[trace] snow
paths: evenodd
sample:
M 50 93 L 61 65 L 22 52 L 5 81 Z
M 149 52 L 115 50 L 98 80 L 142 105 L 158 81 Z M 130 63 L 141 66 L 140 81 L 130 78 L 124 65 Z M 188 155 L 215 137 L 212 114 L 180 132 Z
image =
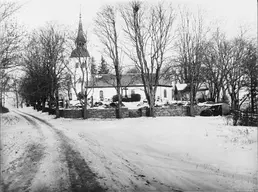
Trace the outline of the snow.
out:
M 176 84 L 177 90 L 180 91 L 184 90 L 187 86 L 188 85 L 184 83 L 182 84 Z
M 149 118 L 145 117 L 139 118 L 115 120 L 117 119 L 104 119 L 106 120 L 94 119 L 85 120 L 79 119 L 54 119 L 54 116 L 50 116 L 45 113 L 37 112 L 28 107 L 21 110 L 46 120 L 59 130 L 71 140 L 71 145 L 78 150 L 95 173 L 99 176 L 101 184 L 108 187 L 112 191 L 166 191 L 176 189 L 184 191 L 227 191 L 225 190 L 237 191 L 258 190 L 257 183 L 257 175 L 258 171 L 257 162 L 257 127 L 235 127 L 227 125 L 227 120 L 223 117 L 163 117 Z M 20 118 L 12 112 L 4 118 L 9 118 L 10 115 L 18 117 L 19 126 L 11 124 L 6 124 L 2 131 L 3 144 L 10 146 L 14 144 L 13 150 L 24 147 L 24 142 L 29 142 L 39 140 L 39 133 L 32 128 L 26 127 L 26 123 L 20 120 Z M 8 169 L 8 163 L 18 157 L 15 155 L 5 157 L 4 169 Z M 51 146 L 55 143 L 53 136 L 48 136 L 48 145 Z M 21 138 L 16 136 L 21 130 L 23 133 Z M 51 135 L 42 129 L 44 135 Z M 5 150 L 4 155 L 11 153 Z M 43 164 L 40 166 L 48 166 Z M 15 140 L 12 137 L 14 134 Z

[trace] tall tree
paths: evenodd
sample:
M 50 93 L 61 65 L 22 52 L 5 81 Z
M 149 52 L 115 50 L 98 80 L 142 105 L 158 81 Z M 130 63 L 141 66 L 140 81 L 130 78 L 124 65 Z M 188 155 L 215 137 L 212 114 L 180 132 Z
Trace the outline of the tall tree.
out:
M 108 74 L 109 73 L 109 69 L 107 63 L 104 58 L 105 57 L 101 56 L 101 60 L 98 71 L 98 74 Z
M 117 118 L 121 118 L 122 117 L 121 110 L 121 100 L 122 102 L 121 93 L 121 66 L 120 62 L 119 45 L 119 40 L 117 30 L 117 13 L 115 8 L 111 6 L 105 6 L 97 15 L 97 19 L 96 17 L 95 23 L 96 29 L 95 27 L 96 34 L 99 38 L 101 42 L 104 46 L 104 52 L 111 60 L 113 64 L 115 70 L 116 82 L 116 86 L 115 86 L 118 97 Z M 101 64 L 100 68 L 103 65 Z
M 127 49 L 127 54 L 132 60 L 135 63 L 136 67 L 140 69 L 141 76 L 144 87 L 144 91 L 149 105 L 150 110 L 149 112 L 150 116 L 154 116 L 155 97 L 158 84 L 161 77 L 161 69 L 171 60 L 171 56 L 170 52 L 172 47 L 174 36 L 172 29 L 174 23 L 175 15 L 174 11 L 171 5 L 167 5 L 160 3 L 156 5 L 149 8 L 144 6 L 144 4 L 138 1 L 132 1 L 128 7 L 124 7 L 121 12 L 125 25 L 124 31 L 132 46 L 132 49 Z
M 204 53 L 204 45 L 206 38 L 206 32 L 205 30 L 202 16 L 198 13 L 197 17 L 186 10 L 180 10 L 180 20 L 178 28 L 178 39 L 177 43 L 178 53 L 178 60 L 180 67 L 180 71 L 185 82 L 190 85 L 190 116 L 194 116 L 193 106 L 195 99 L 196 93 L 201 82 L 202 78 L 202 74 L 201 72 Z
M 228 65 L 231 58 L 231 53 L 230 55 L 231 49 L 230 42 L 226 39 L 225 34 L 220 31 L 221 30 L 217 28 L 215 32 L 213 33 L 211 38 L 205 45 L 204 61 L 203 63 L 205 68 L 205 72 L 204 74 L 206 81 L 209 85 L 210 98 L 215 100 L 217 101 L 221 101 L 225 98 L 227 87 L 225 83 L 226 83 L 226 78 L 228 71 L 229 73 Z
M 35 110 L 35 108 L 39 108 L 39 106 L 45 107 L 45 103 L 50 94 L 50 78 L 47 67 L 48 67 L 44 61 L 44 57 L 42 47 L 40 43 L 40 39 L 38 33 L 34 33 L 30 38 L 25 48 L 25 52 L 23 56 L 23 69 L 25 73 L 25 75 L 21 80 L 21 84 L 19 90 L 19 91 L 21 95 L 26 101 L 28 103 L 32 104 Z M 36 105 L 37 102 L 37 107 Z
M 15 13 L 20 7 L 17 3 L 13 2 L 3 1 L 4 2 L 0 2 L 0 77 L 1 81 L 0 88 L 0 105 L 2 105 L 3 96 L 5 93 L 5 88 L 7 88 L 10 79 L 9 74 L 12 71 L 20 64 L 21 52 L 22 48 L 23 32 L 19 27 L 17 23 L 13 22 L 12 18 Z
M 258 72 L 257 55 L 257 51 L 255 45 L 250 41 L 247 46 L 247 51 L 246 55 L 244 59 L 244 63 L 245 79 L 246 80 L 245 84 L 248 88 L 251 102 L 251 107 L 250 112 L 253 113 L 258 113 L 258 90 Z
M 244 85 L 244 59 L 247 52 L 247 43 L 242 32 L 241 33 L 238 37 L 237 37 L 230 41 L 230 45 L 229 45 L 231 48 L 229 54 L 230 52 L 230 59 L 228 65 L 228 70 L 229 70 L 226 77 L 226 83 L 229 95 L 230 95 L 231 103 L 231 108 L 233 111 L 233 125 L 237 125 L 238 117 L 238 112 L 237 112 L 240 108 L 240 102 L 239 94 L 240 90 Z
M 43 60 L 44 63 L 47 67 L 47 71 L 49 75 L 50 79 L 50 101 L 54 100 L 56 103 L 56 116 L 58 119 L 59 115 L 59 91 L 61 83 L 64 77 L 65 61 L 66 57 L 65 52 L 66 38 L 66 34 L 62 31 L 59 30 L 57 26 L 53 25 L 48 25 L 47 27 L 41 30 L 39 35 L 43 53 L 44 61 Z

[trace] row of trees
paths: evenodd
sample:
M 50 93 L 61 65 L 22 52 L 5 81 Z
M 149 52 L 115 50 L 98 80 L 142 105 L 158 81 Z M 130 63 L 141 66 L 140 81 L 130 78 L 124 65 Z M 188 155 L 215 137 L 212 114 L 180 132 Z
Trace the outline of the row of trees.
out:
M 138 1 L 134 1 L 126 5 L 119 8 L 108 6 L 104 8 L 98 15 L 96 22 L 96 31 L 102 43 L 105 47 L 104 51 L 112 60 L 115 68 L 120 69 L 118 50 L 122 49 L 135 65 L 134 71 L 140 71 L 145 93 L 150 109 L 150 116 L 154 115 L 153 111 L 157 86 L 160 79 L 165 76 L 169 78 L 176 79 L 180 82 L 187 83 L 190 87 L 190 112 L 193 116 L 193 105 L 196 99 L 196 94 L 199 88 L 203 83 L 207 83 L 209 89 L 209 98 L 218 101 L 225 101 L 227 93 L 230 97 L 232 111 L 239 110 L 242 103 L 246 100 L 248 96 L 251 98 L 251 112 L 254 113 L 257 106 L 257 77 L 258 73 L 256 59 L 256 49 L 255 40 L 247 38 L 242 30 L 237 37 L 230 39 L 226 38 L 225 33 L 221 32 L 218 27 L 214 32 L 205 26 L 203 16 L 199 13 L 195 15 L 184 9 L 179 9 L 177 16 L 172 6 L 161 3 L 152 6 L 148 6 Z M 124 33 L 123 37 L 117 37 L 118 23 L 118 19 L 122 19 L 123 23 L 122 28 Z M 240 99 L 239 94 L 242 87 L 247 87 L 250 91 L 244 98 Z M 121 72 L 116 69 L 117 83 L 117 90 L 118 96 L 120 91 L 119 87 L 120 83 Z M 178 23 L 174 30 L 176 15 Z M 124 42 L 127 46 L 121 46 Z M 176 56 L 172 57 L 175 52 Z M 126 39 L 125 43 L 122 39 Z
M 59 94 L 58 92 L 62 85 L 65 85 L 67 75 L 66 75 L 65 71 L 66 53 L 65 55 L 66 35 L 64 32 L 60 31 L 52 25 L 50 25 L 45 28 L 34 32 L 29 39 L 27 44 L 25 50 L 23 57 L 23 70 L 25 71 L 25 75 L 22 81 L 22 84 L 20 88 L 20 93 L 24 99 L 25 98 L 32 103 L 36 104 L 36 103 L 44 108 L 47 100 L 49 101 L 49 106 L 51 109 L 55 101 L 56 110 L 56 114 L 59 118 L 58 102 L 59 98 L 58 99 Z
M 90 90 L 85 89 L 92 81 L 88 75 L 113 73 L 115 78 L 115 86 L 118 97 L 118 118 L 121 118 L 121 79 L 124 67 L 122 60 L 124 54 L 136 66 L 128 72 L 140 72 L 144 87 L 144 91 L 150 108 L 150 116 L 154 116 L 155 95 L 160 78 L 167 78 L 171 80 L 189 84 L 190 92 L 191 114 L 193 114 L 193 107 L 198 89 L 202 83 L 207 83 L 209 88 L 209 97 L 217 101 L 225 100 L 227 93 L 230 97 L 232 110 L 238 110 L 245 99 L 240 100 L 239 93 L 241 88 L 248 87 L 251 100 L 251 112 L 255 112 L 255 104 L 257 96 L 257 79 L 256 44 L 242 32 L 236 37 L 229 40 L 219 28 L 213 31 L 206 27 L 201 14 L 194 15 L 183 9 L 179 9 L 178 14 L 170 4 L 162 3 L 148 5 L 138 1 L 134 1 L 122 6 L 105 6 L 97 14 L 94 31 L 104 48 L 103 53 L 113 68 L 112 72 L 103 56 L 98 70 L 93 56 L 84 61 L 79 57 L 79 67 L 82 73 L 81 90 L 76 90 L 76 85 L 78 81 L 74 72 L 76 66 L 69 66 L 68 58 L 74 48 L 69 48 L 71 38 L 57 26 L 49 25 L 45 28 L 35 32 L 30 36 L 23 55 L 23 60 L 23 64 L 26 74 L 22 82 L 20 91 L 23 97 L 38 103 L 43 103 L 48 99 L 58 107 L 58 91 L 62 89 L 67 90 L 74 89 L 77 95 L 82 94 L 85 106 Z M 6 60 L 1 55 L 1 63 Z M 86 48 L 88 40 L 86 38 Z

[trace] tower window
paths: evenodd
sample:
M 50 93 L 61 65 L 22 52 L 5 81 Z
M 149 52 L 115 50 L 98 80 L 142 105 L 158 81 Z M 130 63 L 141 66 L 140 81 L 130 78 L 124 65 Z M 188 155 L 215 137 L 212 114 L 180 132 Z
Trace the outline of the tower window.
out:
M 164 98 L 167 98 L 167 91 L 168 90 L 164 89 Z
M 100 90 L 99 97 L 100 95 L 100 101 L 103 101 L 104 99 L 104 95 L 103 90 Z

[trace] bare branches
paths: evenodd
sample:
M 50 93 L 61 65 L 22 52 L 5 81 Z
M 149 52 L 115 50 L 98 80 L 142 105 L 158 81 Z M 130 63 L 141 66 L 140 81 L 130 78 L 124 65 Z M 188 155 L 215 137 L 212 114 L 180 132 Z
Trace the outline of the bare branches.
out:
M 8 72 L 12 71 L 19 65 L 21 53 L 21 47 L 23 31 L 19 29 L 17 24 L 11 20 L 13 15 L 20 7 L 17 3 L 13 2 L 9 2 L 5 1 L 6 2 L 0 2 L 0 75 L 1 83 L 0 87 L 1 92 L 1 96 L 0 101 L 2 105 L 2 97 L 5 91 L 3 88 L 7 86 L 4 84 L 8 82 L 9 81 L 5 81 L 5 78 L 9 77 L 8 76 Z
M 159 3 L 158 5 L 146 8 L 144 4 L 138 1 L 133 1 L 128 6 L 121 9 L 120 11 L 125 24 L 124 31 L 126 35 L 134 50 L 134 54 L 127 51 L 127 54 L 139 69 L 140 69 L 145 91 L 146 97 L 148 101 L 151 108 L 153 108 L 155 100 L 155 95 L 158 83 L 161 76 L 161 71 L 162 67 L 168 63 L 171 59 L 171 50 L 174 38 L 172 29 L 174 22 L 175 18 L 175 14 L 173 9 L 171 5 L 167 6 L 163 3 Z
M 21 47 L 22 35 L 24 35 L 22 31 L 16 23 L 12 22 L 11 17 L 20 7 L 16 3 L 12 2 L 1 2 L 0 5 L 0 70 L 12 68 L 16 66 L 17 66 L 17 59 L 19 59 L 20 55 Z
M 21 6 L 14 2 L 10 2 L 6 1 L 5 2 L 1 2 L 0 5 L 0 23 L 4 22 L 9 18 L 19 9 L 20 9 Z
M 115 7 L 109 6 L 105 6 L 97 15 L 97 17 L 95 21 L 95 32 L 96 34 L 99 38 L 104 47 L 104 52 L 112 61 L 113 65 L 115 69 L 116 79 L 116 89 L 118 97 L 118 118 L 121 118 L 121 114 L 120 110 L 121 104 L 121 72 L 120 57 L 118 44 L 119 38 L 117 32 L 116 11 Z

